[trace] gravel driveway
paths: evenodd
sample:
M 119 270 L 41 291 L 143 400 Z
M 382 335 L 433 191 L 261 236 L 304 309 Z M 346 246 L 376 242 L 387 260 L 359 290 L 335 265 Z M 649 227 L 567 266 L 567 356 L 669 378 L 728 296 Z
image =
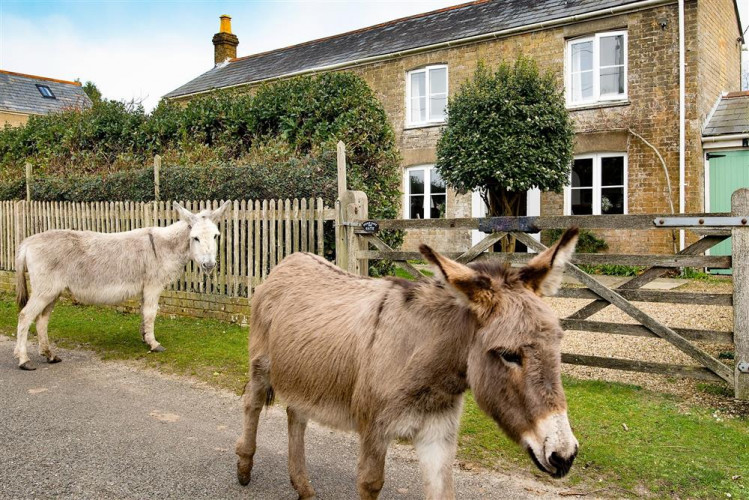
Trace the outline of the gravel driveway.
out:
M 562 351 L 579 354 L 686 365 L 698 365 L 691 358 L 663 339 L 590 332 L 566 331 Z M 733 331 L 733 307 L 692 304 L 647 303 L 635 302 L 636 306 L 668 326 L 676 327 L 726 331 Z M 698 381 L 672 378 L 664 376 L 571 365 L 563 365 L 564 373 L 583 378 L 591 378 L 636 384 L 655 391 L 678 394 L 693 402 L 705 403 L 705 399 L 715 399 L 698 390 Z M 687 281 L 673 289 L 673 293 L 685 292 L 732 293 L 731 281 L 713 282 Z M 567 316 L 591 302 L 586 300 L 552 298 L 546 300 L 560 317 Z M 628 324 L 637 324 L 637 322 L 614 306 L 609 306 L 593 316 L 588 320 Z M 720 352 L 733 351 L 733 344 L 696 343 L 716 357 Z

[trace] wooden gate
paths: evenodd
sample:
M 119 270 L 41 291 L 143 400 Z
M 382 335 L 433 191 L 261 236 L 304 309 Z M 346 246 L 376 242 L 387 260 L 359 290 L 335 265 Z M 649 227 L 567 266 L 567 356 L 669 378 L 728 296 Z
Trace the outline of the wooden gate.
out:
M 673 231 L 689 230 L 698 236 L 697 240 L 677 254 L 661 255 L 607 254 L 576 254 L 566 271 L 586 288 L 563 288 L 557 296 L 593 301 L 560 321 L 565 329 L 662 338 L 697 362 L 699 367 L 564 353 L 562 358 L 565 363 L 624 370 L 646 372 L 724 382 L 734 387 L 736 398 L 749 399 L 749 261 L 749 188 L 734 192 L 731 213 L 718 214 L 569 216 L 471 218 L 415 220 L 367 220 L 366 196 L 361 192 L 343 191 L 339 199 L 337 252 L 339 265 L 357 274 L 367 274 L 369 259 L 386 259 L 394 262 L 418 280 L 428 279 L 408 261 L 423 259 L 418 252 L 394 251 L 376 233 L 388 229 L 408 230 L 412 229 L 479 230 L 487 234 L 483 240 L 465 252 L 444 254 L 463 263 L 481 259 L 498 259 L 516 264 L 528 261 L 533 254 L 499 254 L 487 251 L 508 234 L 535 251 L 542 251 L 547 248 L 528 234 L 549 229 L 562 229 L 574 226 L 585 229 Z M 734 332 L 671 328 L 636 306 L 634 301 L 734 306 Z M 683 267 L 734 269 L 734 294 L 682 293 L 642 290 L 643 286 L 673 269 Z M 615 288 L 609 288 L 580 268 L 582 264 L 592 265 L 609 264 L 646 267 L 644 272 Z M 733 367 L 724 364 L 693 342 L 706 341 L 735 344 L 735 362 Z M 592 321 L 587 318 L 613 304 L 640 324 L 624 324 Z M 705 251 L 732 236 L 732 256 L 704 256 Z

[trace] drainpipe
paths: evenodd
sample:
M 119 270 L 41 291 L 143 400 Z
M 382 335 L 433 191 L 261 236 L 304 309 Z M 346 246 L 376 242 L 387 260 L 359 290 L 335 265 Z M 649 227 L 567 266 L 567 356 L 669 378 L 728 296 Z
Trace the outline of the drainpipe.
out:
M 679 0 L 678 5 L 679 29 L 679 214 L 685 214 L 685 109 L 685 55 L 684 0 Z M 680 250 L 683 250 L 685 246 L 685 234 L 684 230 L 680 230 Z

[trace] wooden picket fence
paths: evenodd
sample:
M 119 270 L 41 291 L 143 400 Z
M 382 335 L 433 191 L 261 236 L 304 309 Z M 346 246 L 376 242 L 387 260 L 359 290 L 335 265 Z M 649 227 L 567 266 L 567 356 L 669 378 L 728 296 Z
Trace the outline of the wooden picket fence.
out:
M 335 211 L 324 206 L 322 198 L 293 200 L 235 200 L 219 225 L 220 232 L 217 270 L 209 275 L 200 272 L 194 262 L 189 262 L 180 278 L 169 286 L 171 290 L 219 294 L 234 297 L 250 297 L 253 287 L 259 284 L 272 268 L 291 252 L 303 251 L 324 255 L 324 222 L 335 220 Z M 17 246 L 25 237 L 48 230 L 59 229 L 87 230 L 101 232 L 119 232 L 145 227 L 166 226 L 179 220 L 171 202 L 86 202 L 0 201 L 0 270 L 15 271 L 15 253 Z M 187 209 L 195 212 L 208 208 L 217 208 L 223 201 L 182 201 Z

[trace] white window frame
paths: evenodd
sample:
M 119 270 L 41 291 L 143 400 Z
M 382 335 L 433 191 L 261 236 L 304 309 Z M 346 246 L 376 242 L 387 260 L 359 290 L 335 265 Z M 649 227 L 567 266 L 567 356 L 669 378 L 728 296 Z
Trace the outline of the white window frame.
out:
M 565 90 L 567 107 L 571 108 L 585 106 L 598 103 L 602 103 L 616 101 L 626 101 L 628 98 L 628 34 L 626 30 L 615 31 L 596 33 L 595 35 L 567 40 L 566 44 L 565 65 Z M 624 54 L 624 94 L 600 94 L 600 38 L 605 37 L 617 36 L 623 34 Z M 579 43 L 592 42 L 593 42 L 593 96 L 588 99 L 573 102 L 572 89 L 572 45 Z
M 429 91 L 430 87 L 429 74 L 429 70 L 445 68 L 445 97 L 449 96 L 449 70 L 447 64 L 439 64 L 435 65 L 431 65 L 412 70 L 406 73 L 406 127 L 417 127 L 445 123 L 447 114 L 445 107 L 445 112 L 442 118 L 438 120 L 430 120 L 430 99 L 431 95 Z M 412 102 L 411 95 L 411 76 L 418 73 L 425 73 L 426 107 L 426 114 L 427 120 L 417 122 L 411 121 L 411 106 Z
M 431 172 L 435 168 L 433 164 L 427 164 L 423 165 L 413 166 L 404 169 L 404 192 L 403 215 L 404 219 L 412 219 L 410 212 L 410 172 L 417 170 L 424 171 L 424 219 L 431 219 Z M 445 189 L 445 217 L 447 217 L 447 186 Z
M 592 199 L 593 207 L 593 211 L 592 215 L 601 215 L 601 201 L 602 187 L 623 187 L 621 186 L 602 186 L 601 173 L 601 159 L 605 158 L 622 157 L 624 169 L 623 176 L 624 200 L 623 214 L 628 214 L 628 157 L 627 153 L 617 152 L 605 152 L 607 153 L 585 154 L 574 156 L 574 160 L 589 159 L 593 159 L 593 183 L 592 188 L 593 194 Z M 564 188 L 564 215 L 571 215 L 572 172 L 570 172 L 570 184 Z

